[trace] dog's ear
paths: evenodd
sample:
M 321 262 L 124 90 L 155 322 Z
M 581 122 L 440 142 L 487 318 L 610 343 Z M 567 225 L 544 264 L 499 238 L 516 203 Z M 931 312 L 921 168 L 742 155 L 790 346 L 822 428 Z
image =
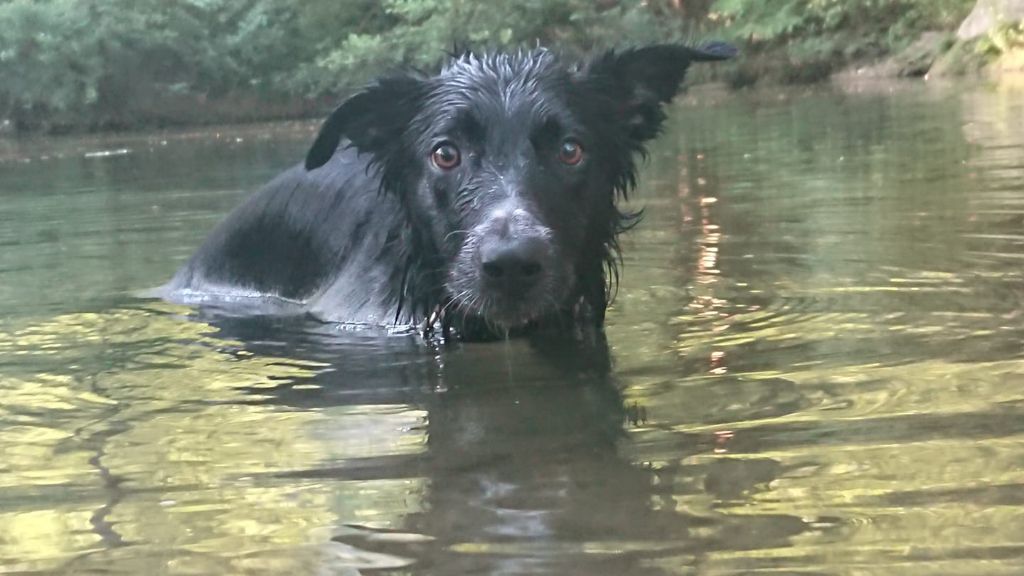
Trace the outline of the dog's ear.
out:
M 325 121 L 306 156 L 305 166 L 308 171 L 323 166 L 334 154 L 342 139 L 346 138 L 362 151 L 374 153 L 400 138 L 417 111 L 424 92 L 424 84 L 420 79 L 407 75 L 385 77 L 344 101 Z
M 624 124 L 629 136 L 636 142 L 640 143 L 656 136 L 665 117 L 660 106 L 671 100 L 679 90 L 690 64 L 694 62 L 726 60 L 735 56 L 737 51 L 731 44 L 714 42 L 695 47 L 673 44 L 654 45 L 620 51 L 610 51 L 599 56 L 583 67 L 580 78 L 590 89 L 611 99 L 613 117 Z

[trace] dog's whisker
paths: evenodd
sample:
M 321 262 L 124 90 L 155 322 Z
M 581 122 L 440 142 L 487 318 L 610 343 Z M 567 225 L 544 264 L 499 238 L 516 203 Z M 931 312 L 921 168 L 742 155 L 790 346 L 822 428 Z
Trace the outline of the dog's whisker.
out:
M 459 308 L 459 303 L 462 298 L 468 293 L 467 289 L 449 300 L 445 305 L 439 312 L 439 316 L 444 315 L 448 309 L 454 306 L 453 311 L 457 311 Z
M 459 234 L 469 234 L 471 230 L 465 229 L 458 230 L 454 230 L 445 235 L 444 240 L 446 242 L 453 236 Z

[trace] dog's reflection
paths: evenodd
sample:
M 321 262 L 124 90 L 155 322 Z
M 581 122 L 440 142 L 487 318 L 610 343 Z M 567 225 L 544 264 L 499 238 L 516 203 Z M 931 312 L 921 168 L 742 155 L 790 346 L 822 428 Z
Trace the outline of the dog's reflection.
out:
M 604 339 L 583 343 L 573 340 L 516 340 L 488 344 L 430 345 L 415 336 L 372 338 L 306 330 L 290 341 L 251 338 L 267 327 L 278 337 L 289 332 L 280 326 L 256 326 L 250 319 L 231 326 L 232 337 L 245 335 L 253 352 L 266 348 L 278 355 L 284 350 L 323 362 L 330 358 L 331 368 L 314 377 L 318 386 L 294 390 L 283 387 L 265 401 L 312 408 L 345 405 L 412 405 L 425 412 L 426 449 L 416 454 L 345 459 L 336 466 L 288 474 L 329 483 L 413 479 L 423 487 L 398 527 L 382 528 L 353 515 L 351 502 L 340 511 L 334 539 L 338 545 L 383 557 L 411 559 L 417 573 L 456 574 L 460 573 L 665 574 L 712 551 L 777 546 L 808 527 L 800 518 L 780 515 L 733 516 L 715 511 L 715 501 L 731 506 L 783 473 L 780 464 L 768 458 L 703 459 L 701 464 L 687 464 L 690 456 L 714 449 L 682 434 L 657 450 L 657 461 L 641 462 L 630 432 L 635 426 L 640 435 L 659 424 L 648 420 L 648 408 L 634 402 L 624 403 Z

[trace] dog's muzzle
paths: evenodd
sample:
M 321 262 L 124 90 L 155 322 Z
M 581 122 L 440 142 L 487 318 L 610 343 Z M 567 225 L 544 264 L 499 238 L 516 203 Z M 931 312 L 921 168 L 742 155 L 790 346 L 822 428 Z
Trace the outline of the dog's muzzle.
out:
M 488 219 L 472 230 L 448 287 L 457 298 L 466 302 L 463 311 L 483 317 L 485 320 L 510 327 L 524 324 L 548 311 L 559 292 L 558 252 L 554 244 L 552 231 L 538 222 L 530 213 L 522 209 L 495 210 Z

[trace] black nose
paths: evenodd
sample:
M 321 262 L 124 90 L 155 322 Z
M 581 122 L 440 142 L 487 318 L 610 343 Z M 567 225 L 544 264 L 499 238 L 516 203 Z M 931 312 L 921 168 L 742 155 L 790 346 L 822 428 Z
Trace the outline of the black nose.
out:
M 495 282 L 500 282 L 509 286 L 517 286 L 521 287 L 535 283 L 540 277 L 544 267 L 543 263 L 546 252 L 546 245 L 543 240 L 535 238 L 523 238 L 519 239 L 506 239 L 487 244 L 481 248 L 481 262 L 483 273 L 488 280 Z

